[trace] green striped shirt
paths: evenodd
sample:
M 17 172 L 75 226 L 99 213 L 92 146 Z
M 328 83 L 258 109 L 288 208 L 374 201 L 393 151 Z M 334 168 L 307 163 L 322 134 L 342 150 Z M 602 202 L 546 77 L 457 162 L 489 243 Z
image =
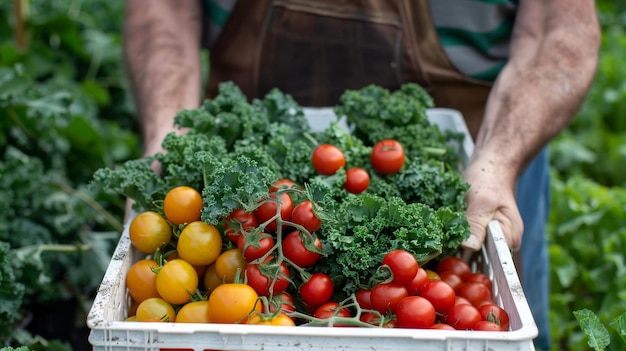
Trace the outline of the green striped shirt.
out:
M 493 81 L 507 61 L 509 56 L 509 46 L 516 13 L 516 1 L 502 0 L 430 0 L 431 11 L 437 32 L 445 52 L 458 70 L 470 77 L 483 80 Z
M 508 60 L 510 39 L 516 14 L 517 1 L 511 0 L 429 0 L 432 14 L 438 36 L 447 55 L 459 71 L 470 77 L 482 80 L 493 81 Z M 209 47 L 219 35 L 231 12 L 236 0 L 202 0 L 207 18 Z

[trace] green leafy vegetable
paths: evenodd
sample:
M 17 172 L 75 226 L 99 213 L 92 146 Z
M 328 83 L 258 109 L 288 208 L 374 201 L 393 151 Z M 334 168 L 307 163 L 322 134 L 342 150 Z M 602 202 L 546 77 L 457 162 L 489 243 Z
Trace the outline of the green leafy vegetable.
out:
M 583 310 L 575 311 L 573 312 L 575 317 L 579 322 L 583 330 L 588 337 L 588 345 L 597 351 L 602 351 L 609 345 L 610 341 L 609 332 L 601 323 L 598 317 L 589 310 L 585 309 Z
M 240 90 L 230 81 L 219 86 L 219 94 L 196 110 L 181 110 L 175 118 L 176 126 L 187 129 L 185 133 L 170 133 L 162 143 L 165 153 L 153 157 L 162 165 L 162 178 L 149 174 L 152 159 L 134 160 L 117 169 L 103 169 L 95 173 L 94 183 L 133 198 L 143 209 L 160 211 L 160 200 L 169 189 L 179 185 L 188 185 L 202 191 L 203 200 L 202 221 L 219 226 L 232 211 L 239 208 L 251 213 L 268 197 L 270 185 L 280 179 L 287 178 L 299 184 L 303 191 L 290 193 L 297 203 L 308 197 L 317 203 L 316 212 L 323 224 L 316 234 L 324 244 L 325 259 L 310 269 L 327 272 L 332 278 L 343 282 L 340 289 L 345 295 L 353 292 L 373 276 L 385 253 L 393 249 L 402 248 L 414 253 L 418 260 L 425 262 L 438 255 L 452 253 L 469 234 L 469 226 L 464 215 L 465 206 L 464 199 L 468 186 L 462 179 L 458 167 L 461 161 L 454 144 L 461 140 L 439 130 L 428 120 L 426 109 L 432 107 L 432 99 L 419 87 L 410 83 L 393 93 L 376 86 L 346 92 L 342 99 L 343 105 L 337 106 L 338 119 L 322 132 L 312 130 L 301 108 L 290 97 L 275 89 L 263 98 L 247 102 Z M 322 143 L 330 143 L 340 148 L 346 157 L 346 167 L 362 167 L 371 175 L 371 186 L 363 193 L 356 196 L 343 189 L 346 178 L 345 168 L 330 176 L 319 176 L 312 167 L 311 156 L 315 147 Z M 393 175 L 384 176 L 376 173 L 370 164 L 371 144 L 381 138 L 396 138 L 403 140 L 409 151 L 403 170 Z M 345 115 L 354 129 L 354 133 L 342 128 L 337 121 Z

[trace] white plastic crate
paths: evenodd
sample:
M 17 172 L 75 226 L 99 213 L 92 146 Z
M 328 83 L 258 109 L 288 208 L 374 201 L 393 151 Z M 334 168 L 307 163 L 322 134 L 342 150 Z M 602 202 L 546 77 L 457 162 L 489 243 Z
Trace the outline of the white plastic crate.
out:
M 271 326 L 219 324 L 125 322 L 129 305 L 129 300 L 125 283 L 125 278 L 130 266 L 145 255 L 131 247 L 127 223 L 88 316 L 88 325 L 91 330 L 89 339 L 94 351 L 158 351 L 164 348 L 174 348 L 198 351 L 209 350 L 285 351 L 308 350 L 338 350 L 422 351 L 445 350 L 451 351 L 488 350 L 534 350 L 533 341 L 538 333 L 499 222 L 494 221 L 489 224 L 487 237 L 482 249 L 472 260 L 473 269 L 486 273 L 494 283 L 493 299 L 508 312 L 510 319 L 510 332 L 467 331 L 344 327 L 340 328 L 312 327 L 285 327 Z M 448 109 L 433 109 L 428 111 L 429 119 L 444 129 L 449 129 L 469 135 L 461 114 L 457 111 Z M 325 128 L 334 118 L 331 109 L 306 109 L 306 113 L 315 129 Z M 464 141 L 460 151 L 466 161 L 473 150 L 473 144 L 468 135 Z

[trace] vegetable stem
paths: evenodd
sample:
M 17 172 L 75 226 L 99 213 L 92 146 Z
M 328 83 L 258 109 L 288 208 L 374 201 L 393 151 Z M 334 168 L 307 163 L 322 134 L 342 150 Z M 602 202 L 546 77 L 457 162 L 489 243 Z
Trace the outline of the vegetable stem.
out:
M 73 196 L 84 202 L 104 218 L 106 222 L 110 225 L 116 230 L 120 232 L 123 230 L 123 224 L 112 215 L 90 196 L 83 192 L 75 189 L 63 182 L 59 182 L 58 184 L 64 192 L 71 196 Z

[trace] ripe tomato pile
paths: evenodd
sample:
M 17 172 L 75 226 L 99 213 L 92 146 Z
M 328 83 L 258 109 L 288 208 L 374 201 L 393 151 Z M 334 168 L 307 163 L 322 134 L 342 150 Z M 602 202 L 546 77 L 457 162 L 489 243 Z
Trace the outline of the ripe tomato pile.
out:
M 150 211 L 141 212 L 132 219 L 129 228 L 131 244 L 147 256 L 131 266 L 125 279 L 132 302 L 128 320 L 146 322 L 211 323 L 239 323 L 290 326 L 302 325 L 345 327 L 385 327 L 505 331 L 510 328 L 507 312 L 495 303 L 492 296 L 492 281 L 483 273 L 471 271 L 470 266 L 458 257 L 450 256 L 431 263 L 432 267 L 421 267 L 411 252 L 398 249 L 385 253 L 376 276 L 371 277 L 369 286 L 361 288 L 349 298 L 340 301 L 335 298 L 335 282 L 328 275 L 312 269 L 324 256 L 324 243 L 314 234 L 323 224 L 317 214 L 316 204 L 305 196 L 302 187 L 287 179 L 280 179 L 268 188 L 268 196 L 251 212 L 235 209 L 216 226 L 201 221 L 202 192 L 187 186 L 171 188 L 163 200 L 162 212 Z M 373 169 L 383 175 L 398 172 L 404 164 L 402 146 L 394 140 L 383 140 L 372 147 L 371 161 Z M 318 174 L 331 176 L 347 164 L 342 151 L 332 145 L 324 144 L 314 150 L 311 161 Z M 369 174 L 361 168 L 351 168 L 346 173 L 345 190 L 358 195 L 368 188 Z

